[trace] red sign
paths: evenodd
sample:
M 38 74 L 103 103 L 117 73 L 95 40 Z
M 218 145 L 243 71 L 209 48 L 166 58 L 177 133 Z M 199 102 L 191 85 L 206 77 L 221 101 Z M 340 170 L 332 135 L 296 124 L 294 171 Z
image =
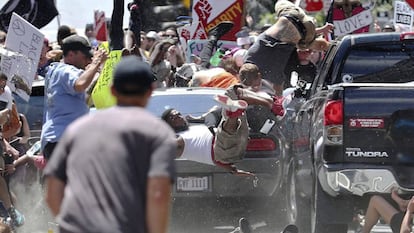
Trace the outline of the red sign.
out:
M 99 41 L 108 41 L 108 36 L 106 24 L 105 13 L 102 11 L 95 11 L 95 15 L 94 16 L 95 20 L 95 24 L 94 26 L 96 38 Z
M 407 4 L 413 9 L 414 9 L 414 0 L 406 0 Z
M 232 29 L 222 37 L 219 39 L 227 41 L 236 41 L 235 34 L 240 31 L 243 23 L 244 7 L 244 0 L 225 0 L 227 1 L 219 0 L 193 0 L 193 8 L 192 12 L 193 18 L 192 24 L 183 28 L 184 32 L 185 38 L 189 37 L 192 40 L 203 39 L 207 39 L 207 32 L 212 28 L 218 24 L 223 21 L 231 21 L 235 24 Z
M 322 10 L 323 6 L 323 0 L 306 0 L 306 5 L 305 10 L 308 12 L 316 12 Z

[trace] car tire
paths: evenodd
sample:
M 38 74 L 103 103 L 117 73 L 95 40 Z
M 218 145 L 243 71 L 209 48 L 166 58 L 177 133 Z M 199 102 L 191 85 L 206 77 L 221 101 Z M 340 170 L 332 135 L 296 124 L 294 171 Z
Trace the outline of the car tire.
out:
M 288 179 L 286 188 L 287 190 L 286 194 L 287 212 L 288 223 L 296 225 L 301 233 L 310 233 L 310 227 L 309 229 L 311 219 L 310 218 L 311 200 L 301 195 L 300 188 L 298 185 L 297 180 L 296 174 L 297 170 L 296 161 L 292 161 L 291 166 L 289 166 Z
M 348 227 L 347 223 L 336 223 L 336 221 L 331 221 L 331 218 L 340 218 L 340 214 L 334 216 L 330 215 L 328 208 L 335 206 L 336 199 L 330 196 L 323 191 L 321 186 L 319 182 L 316 177 L 315 183 L 314 187 L 315 186 L 312 200 L 311 217 L 311 227 L 312 233 L 329 233 L 333 232 L 338 233 L 347 233 Z

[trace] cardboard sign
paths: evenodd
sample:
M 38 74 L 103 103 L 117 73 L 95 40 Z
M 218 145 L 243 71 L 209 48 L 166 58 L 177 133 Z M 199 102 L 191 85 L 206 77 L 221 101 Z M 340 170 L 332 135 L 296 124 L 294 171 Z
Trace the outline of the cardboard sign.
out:
M 8 85 L 10 89 L 24 100 L 28 102 L 31 92 L 31 86 L 36 74 L 39 61 L 44 40 L 44 36 L 37 28 L 15 13 L 13 13 L 7 34 L 5 45 L 6 48 L 17 53 L 17 56 L 3 56 L 0 63 L 1 69 L 8 77 Z
M 92 92 L 92 97 L 94 104 L 97 109 L 107 108 L 112 106 L 116 103 L 115 99 L 110 90 L 111 85 L 113 77 L 113 70 L 116 64 L 121 60 L 121 56 L 122 52 L 121 50 L 114 50 L 109 52 L 109 55 L 100 74 L 99 78 Z M 105 44 L 101 46 L 105 46 Z
M 185 36 L 186 40 L 207 39 L 207 32 L 219 23 L 223 21 L 230 21 L 234 22 L 234 27 L 225 35 L 220 39 L 230 41 L 236 41 L 235 33 L 240 31 L 243 23 L 244 9 L 244 0 L 228 0 L 224 1 L 220 0 L 194 0 L 192 6 L 192 24 L 184 26 L 182 30 L 181 36 Z
M 190 62 L 190 59 L 191 55 L 195 55 L 199 56 L 201 51 L 208 41 L 206 40 L 189 40 L 187 43 L 187 47 L 186 54 L 187 62 Z M 217 44 L 218 48 L 222 48 L 231 50 L 233 48 L 237 47 L 237 43 L 233 41 L 223 41 L 219 40 Z
M 405 2 L 399 1 L 395 1 L 394 4 L 394 25 L 399 28 L 402 32 L 412 31 L 413 17 L 413 9 Z
M 334 28 L 334 32 L 336 36 L 339 36 L 352 33 L 358 30 L 359 29 L 369 26 L 373 21 L 372 15 L 371 14 L 371 10 L 368 9 L 360 12 L 348 18 L 346 18 L 342 20 L 334 20 L 333 23 L 335 27 Z

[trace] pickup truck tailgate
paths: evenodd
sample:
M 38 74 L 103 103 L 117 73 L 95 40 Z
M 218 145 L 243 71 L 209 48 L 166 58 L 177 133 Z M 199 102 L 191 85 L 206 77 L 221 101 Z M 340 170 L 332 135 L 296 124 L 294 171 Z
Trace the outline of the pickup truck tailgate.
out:
M 378 85 L 374 86 L 345 87 L 343 92 L 344 100 L 344 124 L 343 137 L 344 161 L 350 162 L 365 163 L 396 164 L 414 164 L 414 86 L 404 85 Z

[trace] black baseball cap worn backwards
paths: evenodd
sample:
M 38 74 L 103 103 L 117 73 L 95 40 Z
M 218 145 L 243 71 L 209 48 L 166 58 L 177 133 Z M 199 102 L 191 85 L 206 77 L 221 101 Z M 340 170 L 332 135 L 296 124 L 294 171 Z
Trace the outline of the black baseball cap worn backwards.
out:
M 92 48 L 88 40 L 85 38 L 81 36 L 75 34 L 67 37 L 62 41 L 62 49 L 65 54 L 65 51 L 80 51 L 90 58 L 93 57 L 93 53 Z
M 157 80 L 156 76 L 153 73 L 149 64 L 144 62 L 134 55 L 126 56 L 121 59 L 121 60 L 116 66 L 113 73 L 113 85 L 115 89 L 120 93 L 126 95 L 142 94 L 143 91 L 147 90 L 151 87 L 153 82 Z

